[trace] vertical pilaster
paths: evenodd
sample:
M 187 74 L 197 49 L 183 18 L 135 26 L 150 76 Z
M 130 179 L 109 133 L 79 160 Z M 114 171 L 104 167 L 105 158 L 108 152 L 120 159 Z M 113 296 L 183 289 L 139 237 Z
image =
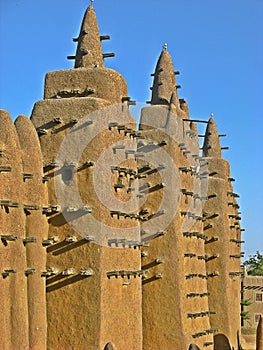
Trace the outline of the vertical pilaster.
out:
M 47 239 L 48 233 L 48 225 L 46 217 L 43 213 L 43 208 L 48 204 L 47 189 L 47 185 L 43 178 L 43 163 L 38 136 L 33 125 L 27 117 L 23 116 L 19 116 L 14 123 L 18 134 L 22 157 L 24 192 L 24 199 L 23 204 L 26 217 L 26 231 L 23 240 L 24 251 L 26 251 L 27 271 L 28 320 L 29 328 L 29 349 L 32 350 L 46 349 L 47 328 L 46 307 L 46 287 L 45 283 L 46 261 L 46 251 L 42 244 L 43 241 Z
M 0 340 L 2 348 L 7 350 L 12 349 L 16 349 L 27 350 L 29 345 L 28 336 L 28 317 L 27 294 L 27 279 L 25 274 L 26 268 L 26 252 L 23 244 L 23 240 L 25 236 L 25 218 L 23 205 L 24 197 L 23 171 L 20 145 L 14 125 L 8 113 L 1 109 L 0 115 L 1 119 L 0 138 L 0 142 L 1 156 L 0 160 L 1 192 L 1 205 L 0 209 L 1 221 L 1 244 L 0 248 L 1 252 L 0 256 L 1 266 L 0 290 L 2 303 L 1 319 L 2 335 Z
M 207 199 L 204 208 L 204 224 L 207 229 L 206 232 L 208 239 L 206 243 L 206 253 L 208 257 L 207 264 L 209 303 L 210 307 L 216 311 L 216 314 L 211 315 L 211 326 L 217 330 L 214 337 L 216 348 L 227 347 L 229 343 L 236 348 L 237 344 L 237 335 L 240 330 L 240 310 L 241 270 L 240 266 L 241 248 L 239 218 L 237 213 L 235 197 L 232 187 L 229 181 L 230 177 L 230 168 L 228 162 L 221 157 L 221 148 L 218 134 L 214 120 L 210 117 L 206 132 L 203 149 L 204 161 L 208 162 L 208 170 L 209 174 Z

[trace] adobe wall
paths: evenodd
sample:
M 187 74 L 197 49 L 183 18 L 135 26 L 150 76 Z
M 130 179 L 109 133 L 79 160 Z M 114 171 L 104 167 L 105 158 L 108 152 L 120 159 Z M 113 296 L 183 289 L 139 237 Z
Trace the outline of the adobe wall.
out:
M 263 295 L 263 276 L 253 276 L 245 275 L 242 282 L 243 284 L 243 294 L 242 296 L 243 300 L 248 300 L 250 303 L 250 305 L 244 307 L 244 311 L 249 313 L 249 319 L 244 321 L 244 326 L 242 330 L 244 333 L 248 333 L 248 331 L 251 333 L 255 333 L 257 328 L 258 322 L 256 322 L 255 316 L 260 314 L 263 315 L 263 301 L 256 301 L 256 294 Z
M 128 348 L 133 349 L 141 349 L 142 345 L 141 286 L 141 274 L 139 232 L 139 220 L 128 214 L 138 215 L 137 199 L 135 195 L 136 186 L 137 163 L 135 158 L 136 146 L 136 140 L 116 125 L 100 135 L 101 143 L 98 139 L 97 153 L 100 159 L 97 163 L 98 169 L 96 173 L 100 178 L 100 186 L 107 192 L 102 192 L 108 199 L 113 196 L 112 201 L 103 202 L 108 206 L 107 211 L 100 210 L 101 233 L 107 240 L 101 250 L 101 287 L 102 291 L 101 306 L 102 321 L 101 326 L 101 349 L 109 342 L 115 343 L 116 349 Z M 111 115 L 107 122 L 116 122 L 135 131 L 135 123 L 129 114 L 127 106 L 123 105 L 119 117 L 116 112 Z M 122 111 L 124 107 L 127 111 L 127 117 Z M 123 149 L 115 149 L 119 145 L 123 146 Z M 129 202 L 135 203 L 130 207 Z M 93 185 L 96 190 L 96 184 Z
M 99 274 L 100 254 L 95 244 L 84 239 L 81 235 L 77 234 L 72 226 L 65 220 L 62 211 L 67 211 L 67 207 L 55 207 L 59 204 L 56 195 L 54 185 L 57 176 L 64 187 L 66 196 L 76 184 L 77 174 L 73 166 L 72 178 L 62 180 L 72 168 L 64 167 L 64 161 L 75 162 L 69 155 L 69 159 L 62 159 L 62 164 L 55 168 L 50 164 L 57 160 L 59 148 L 69 130 L 74 124 L 69 123 L 74 119 L 81 119 L 83 114 L 93 110 L 92 102 L 86 98 L 76 100 L 71 98 L 60 100 L 46 100 L 38 102 L 35 106 L 31 118 L 36 128 L 52 125 L 47 134 L 40 137 L 45 169 L 45 176 L 51 177 L 47 184 L 49 193 L 49 205 L 54 205 L 54 210 L 47 211 L 49 226 L 49 235 L 50 243 L 47 247 L 47 265 L 53 272 L 51 276 L 47 277 L 47 303 L 48 349 L 58 349 L 69 346 L 79 349 L 84 346 L 97 350 L 99 344 L 100 314 L 100 278 Z M 76 208 L 78 212 L 70 214 L 73 221 L 90 214 L 80 211 L 83 204 L 91 207 L 93 203 L 75 203 L 74 198 L 65 198 L 67 206 Z M 92 275 L 87 277 L 81 274 L 82 268 L 91 270 Z M 85 178 L 92 176 L 92 169 L 84 167 Z M 86 235 L 93 235 L 88 225 Z M 61 123 L 52 122 L 56 118 L 61 118 Z M 87 160 L 92 161 L 90 154 Z M 88 187 L 85 183 L 85 192 Z M 71 324 L 70 330 L 67 324 Z M 98 105 L 97 100 L 94 105 Z

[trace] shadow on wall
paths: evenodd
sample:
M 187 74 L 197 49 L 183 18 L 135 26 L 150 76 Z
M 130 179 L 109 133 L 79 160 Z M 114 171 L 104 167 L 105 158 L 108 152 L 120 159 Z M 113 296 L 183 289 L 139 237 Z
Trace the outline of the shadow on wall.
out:
M 193 344 L 192 344 L 189 346 L 189 350 L 200 350 L 200 349 L 197 345 Z
M 104 346 L 104 350 L 116 350 L 116 349 L 113 345 L 112 343 L 107 343 L 105 347 Z
M 223 334 L 218 334 L 214 336 L 214 350 L 231 350 L 231 347 L 228 338 Z

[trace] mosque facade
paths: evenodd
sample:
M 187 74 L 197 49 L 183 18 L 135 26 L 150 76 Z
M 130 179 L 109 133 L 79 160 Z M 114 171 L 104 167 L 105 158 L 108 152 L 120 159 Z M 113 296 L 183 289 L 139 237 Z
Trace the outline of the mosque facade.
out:
M 241 256 L 242 232 L 237 194 L 233 190 L 229 164 L 222 156 L 221 136 L 218 132 L 213 116 L 207 121 L 191 119 L 186 101 L 178 96 L 177 73 L 166 45 L 162 50 L 153 75 L 152 96 L 148 106 L 142 108 L 138 128 L 130 107 L 135 104 L 129 96 L 126 81 L 119 73 L 104 66 L 104 60 L 114 54 L 102 52 L 102 41 L 110 38 L 100 35 L 94 9 L 91 4 L 85 13 L 78 38 L 73 39 L 77 44 L 76 55 L 69 57 L 75 61 L 74 69 L 49 72 L 45 77 L 44 99 L 35 103 L 30 119 L 21 115 L 13 122 L 7 111 L 1 110 L 0 147 L 0 202 L 1 234 L 0 261 L 2 274 L 0 292 L 2 302 L 1 321 L 1 349 L 59 350 L 64 349 L 136 350 L 241 349 Z M 197 123 L 206 123 L 206 131 L 200 147 Z

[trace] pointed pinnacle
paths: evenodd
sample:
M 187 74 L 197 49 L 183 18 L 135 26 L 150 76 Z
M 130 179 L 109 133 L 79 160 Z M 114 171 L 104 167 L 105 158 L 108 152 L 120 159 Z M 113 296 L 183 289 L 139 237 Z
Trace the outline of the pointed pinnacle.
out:
M 169 110 L 174 114 L 179 115 L 180 113 L 180 109 L 178 97 L 176 89 L 172 92 L 170 103 Z
M 196 123 L 192 121 L 191 123 L 190 121 L 190 128 L 195 134 L 197 138 L 198 136 L 198 131 Z
M 188 104 L 185 99 L 179 99 L 180 105 L 181 110 L 184 112 L 183 117 L 184 118 L 190 119 Z
M 176 89 L 176 83 L 174 73 L 174 69 L 171 56 L 168 51 L 164 49 L 161 53 L 156 68 L 154 76 L 154 81 L 152 91 L 152 98 L 151 103 L 156 105 L 157 104 L 162 104 L 169 105 L 173 93 Z
M 220 142 L 216 125 L 213 117 L 212 116 L 209 120 L 206 131 L 205 136 L 203 147 L 203 153 L 204 157 L 210 157 L 221 158 L 222 154 L 221 149 Z
M 91 4 L 86 11 L 83 19 L 79 36 L 78 41 L 78 45 L 76 53 L 75 68 L 84 67 L 90 68 L 99 67 L 104 67 L 104 63 L 100 38 L 100 35 L 97 21 L 96 16 L 94 9 Z

